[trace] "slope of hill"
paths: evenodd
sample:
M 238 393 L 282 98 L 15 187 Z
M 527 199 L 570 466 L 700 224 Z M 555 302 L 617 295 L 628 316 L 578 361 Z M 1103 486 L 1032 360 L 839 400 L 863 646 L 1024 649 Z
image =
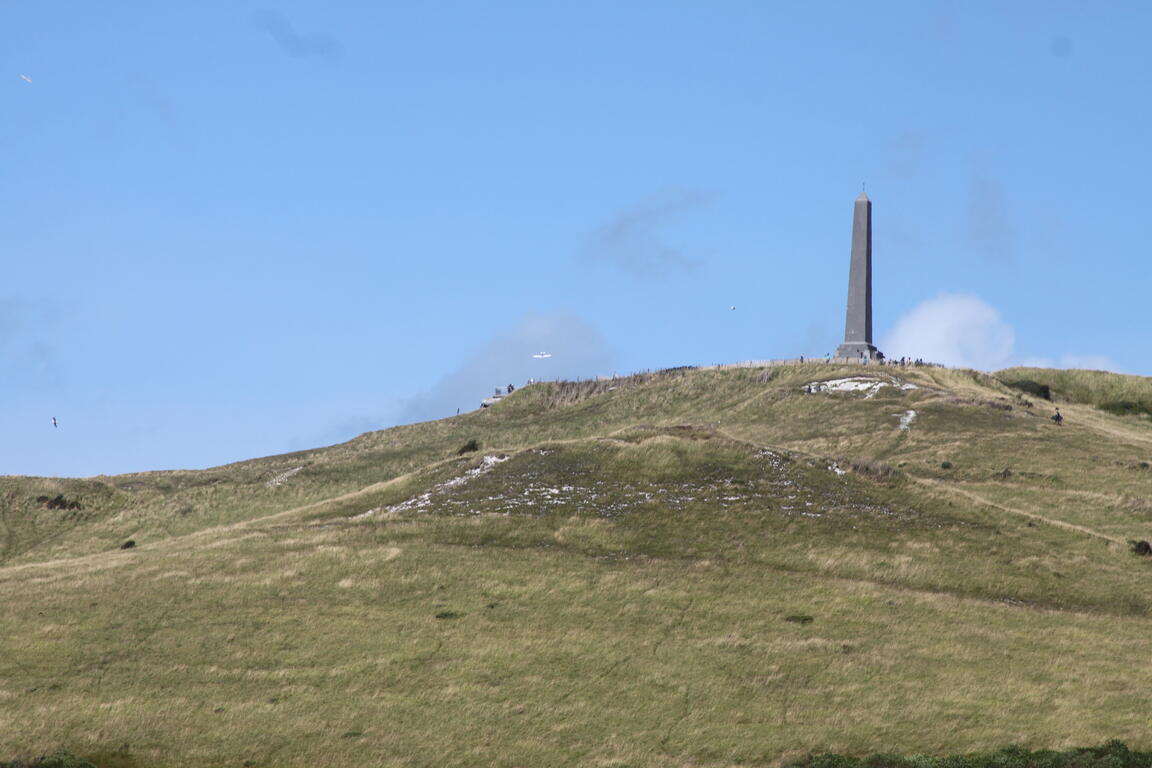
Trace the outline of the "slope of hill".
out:
M 765 369 L 685 370 L 599 381 L 533 384 L 485 411 L 367 434 L 341 445 L 209 469 L 83 479 L 0 478 L 0 590 L 7 630 L 0 635 L 0 760 L 64 748 L 108 766 L 337 765 L 770 765 L 810 751 L 944 753 L 994 749 L 1012 743 L 1055 749 L 1116 738 L 1147 749 L 1147 633 L 1152 626 L 1151 559 L 1134 555 L 1128 541 L 1152 539 L 1152 423 L 1064 400 L 1065 426 L 1051 422 L 1051 405 L 982 373 L 931 368 L 844 368 L 813 364 Z
M 1152 383 L 1148 378 L 1100 371 L 1057 370 L 1030 368 L 1010 368 L 998 373 L 996 377 L 1010 386 L 1034 392 L 1042 391 L 1045 397 L 1090 404 L 1114 414 L 1139 416 L 1152 419 Z

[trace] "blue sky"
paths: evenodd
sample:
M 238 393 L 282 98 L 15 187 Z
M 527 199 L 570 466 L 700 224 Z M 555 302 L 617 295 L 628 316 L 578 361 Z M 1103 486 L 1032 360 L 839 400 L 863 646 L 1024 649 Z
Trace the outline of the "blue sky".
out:
M 864 182 L 874 205 L 875 333 L 884 351 L 991 369 L 1024 362 L 1152 375 L 1146 299 L 1152 279 L 1148 187 L 1152 172 L 1152 4 L 1140 2 L 427 2 L 117 2 L 104 4 L 1 0 L 0 5 L 0 436 L 0 473 L 79 476 L 163 468 L 194 468 L 336 442 L 361 432 L 471 409 L 496 385 L 683 365 L 823 354 L 842 340 L 852 205 Z

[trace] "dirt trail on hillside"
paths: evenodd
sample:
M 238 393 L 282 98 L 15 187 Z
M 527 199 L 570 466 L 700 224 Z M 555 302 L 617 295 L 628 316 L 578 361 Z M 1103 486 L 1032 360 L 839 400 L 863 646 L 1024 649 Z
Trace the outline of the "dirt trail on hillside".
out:
M 1078 425 L 1091 431 L 1099 432 L 1132 444 L 1152 448 L 1152 435 L 1140 434 L 1136 431 L 1114 423 L 1117 418 L 1126 418 L 1105 415 L 1100 413 L 1094 408 L 1074 408 L 1071 412 L 1072 420 L 1067 420 L 1065 427 L 1073 428 Z M 1068 406 L 1062 406 L 1067 412 Z
M 1006 506 L 990 500 L 972 491 L 954 486 L 945 482 L 928 478 L 920 478 L 909 476 L 916 483 L 942 491 L 962 496 L 978 504 L 1045 523 L 1057 527 L 1095 537 L 1122 546 L 1126 544 L 1124 540 L 1099 532 L 1087 527 L 1048 517 L 1041 514 Z
M 219 539 L 232 536 L 237 532 L 290 518 L 330 504 L 343 502 L 381 490 L 448 463 L 460 461 L 459 457 L 453 456 L 430 464 L 387 480 L 374 483 L 360 489 L 255 518 L 203 529 L 178 536 L 162 539 L 132 550 L 131 555 L 118 550 L 110 550 L 69 557 L 0 566 L 0 575 L 35 569 L 60 566 L 66 564 L 73 566 L 84 564 L 102 567 L 127 564 L 133 556 L 159 550 L 178 550 L 201 545 L 205 539 Z M 327 524 L 332 521 L 301 522 L 302 526 L 309 527 Z M 510 456 L 516 451 L 499 451 Z

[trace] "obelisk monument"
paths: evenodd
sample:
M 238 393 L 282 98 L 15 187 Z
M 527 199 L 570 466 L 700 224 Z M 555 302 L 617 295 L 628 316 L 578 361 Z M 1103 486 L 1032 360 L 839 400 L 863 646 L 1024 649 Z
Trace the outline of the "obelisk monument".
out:
M 863 191 L 855 202 L 854 211 L 849 282 L 844 343 L 837 348 L 836 356 L 842 358 L 874 360 L 883 357 L 872 343 L 872 232 L 871 221 L 872 203 Z

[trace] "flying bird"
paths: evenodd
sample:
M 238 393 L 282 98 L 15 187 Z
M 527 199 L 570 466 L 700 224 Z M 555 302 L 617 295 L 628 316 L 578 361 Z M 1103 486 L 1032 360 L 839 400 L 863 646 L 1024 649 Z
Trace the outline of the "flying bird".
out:
M 736 306 L 734 305 L 730 307 L 730 310 L 734 311 L 736 310 Z
M 58 425 L 56 417 L 53 416 L 52 419 L 52 423 L 54 427 L 58 427 Z
M 538 359 L 544 359 L 551 358 L 552 354 L 548 352 L 539 352 L 532 355 L 533 358 Z
M 20 78 L 29 83 L 32 83 L 32 79 L 28 76 L 24 74 L 20 74 Z

